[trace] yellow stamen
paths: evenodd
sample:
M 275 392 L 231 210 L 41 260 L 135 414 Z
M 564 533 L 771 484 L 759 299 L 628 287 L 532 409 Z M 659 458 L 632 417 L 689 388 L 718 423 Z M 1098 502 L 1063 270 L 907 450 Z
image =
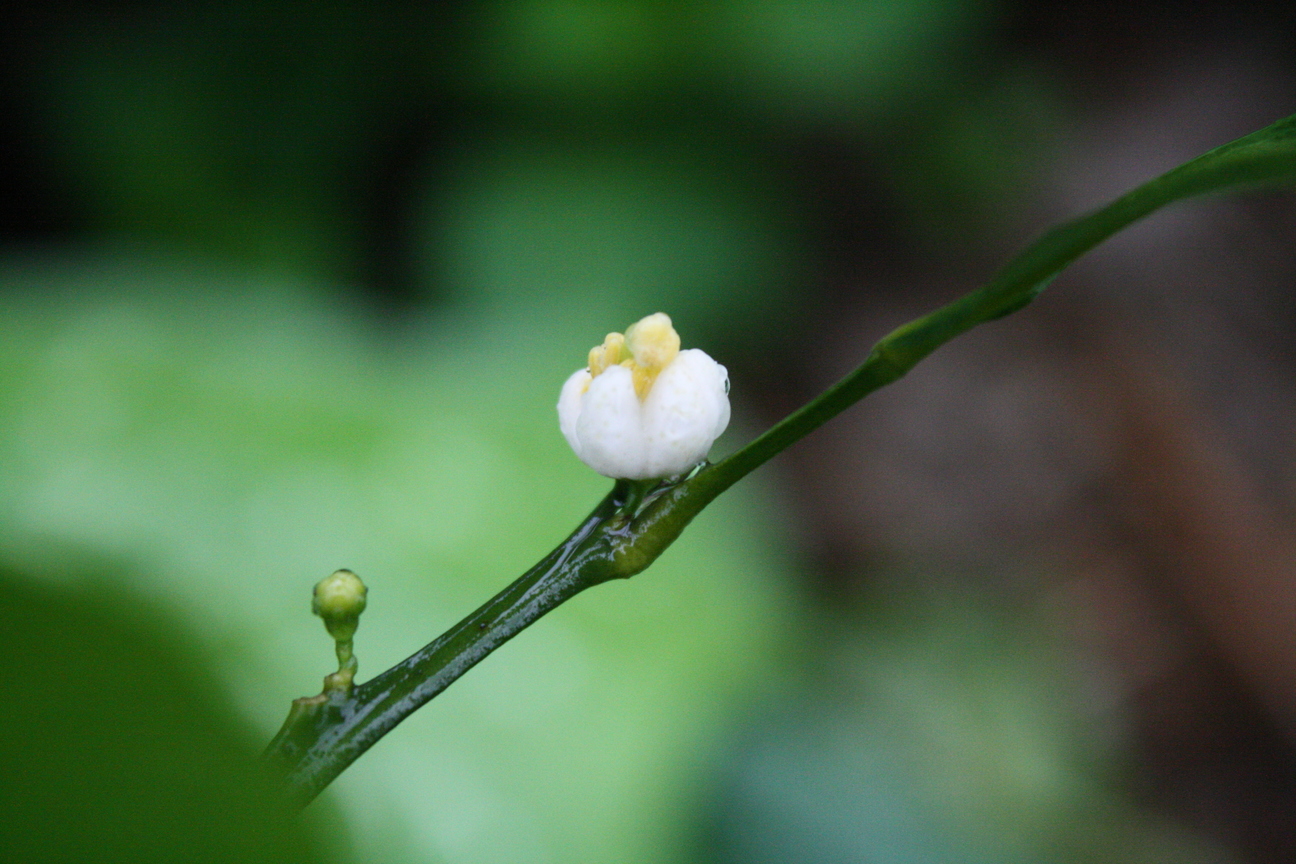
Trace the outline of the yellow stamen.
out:
M 678 333 L 674 330 L 669 316 L 663 313 L 655 313 L 644 318 L 627 329 L 625 337 L 625 345 L 633 355 L 637 364 L 655 371 L 659 371 L 671 362 L 679 352 L 680 340 Z
M 663 313 L 655 313 L 644 318 L 629 327 L 625 334 L 609 333 L 602 344 L 590 349 L 588 363 L 591 377 L 596 377 L 611 366 L 620 365 L 630 370 L 636 394 L 642 400 L 648 395 L 657 376 L 679 353 L 680 340 L 668 316 Z
M 602 344 L 591 349 L 588 362 L 589 368 L 592 376 L 596 377 L 609 367 L 620 363 L 625 353 L 625 337 L 619 333 L 609 333 Z

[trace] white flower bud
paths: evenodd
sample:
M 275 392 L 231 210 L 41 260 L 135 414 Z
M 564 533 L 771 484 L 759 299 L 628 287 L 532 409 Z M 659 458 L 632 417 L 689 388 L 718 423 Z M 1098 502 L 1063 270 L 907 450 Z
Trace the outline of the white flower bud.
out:
M 714 440 L 726 429 L 730 417 L 727 370 L 699 349 L 679 350 L 679 338 L 666 314 L 656 312 L 627 329 L 626 335 L 611 334 L 590 352 L 590 367 L 573 373 L 564 384 L 557 406 L 561 431 L 578 457 L 598 473 L 621 479 L 651 479 L 683 474 L 704 460 Z

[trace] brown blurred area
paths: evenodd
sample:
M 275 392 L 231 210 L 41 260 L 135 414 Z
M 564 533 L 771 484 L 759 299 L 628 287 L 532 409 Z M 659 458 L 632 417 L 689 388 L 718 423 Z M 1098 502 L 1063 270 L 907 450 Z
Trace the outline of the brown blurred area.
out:
M 898 562 L 917 563 L 993 592 L 1048 604 L 1071 634 L 1095 679 L 1092 712 L 1110 718 L 1133 751 L 1132 785 L 1148 808 L 1207 831 L 1254 861 L 1296 861 L 1296 379 L 1296 199 L 1284 192 L 1193 202 L 1134 227 L 1065 273 L 1031 309 L 961 338 L 794 450 L 779 469 L 805 532 L 820 592 L 832 604 L 866 592 L 872 575 Z M 853 236 L 826 256 L 831 298 L 788 340 L 806 346 L 766 417 L 771 421 L 842 374 L 887 330 L 973 287 L 1041 224 L 1088 209 L 1172 165 L 1289 112 L 1296 101 L 1291 29 L 1218 8 L 1094 3 L 1019 9 L 1014 56 L 1057 56 L 1081 105 L 1058 160 L 1034 172 L 1022 209 L 986 248 L 961 260 L 905 249 L 860 220 Z

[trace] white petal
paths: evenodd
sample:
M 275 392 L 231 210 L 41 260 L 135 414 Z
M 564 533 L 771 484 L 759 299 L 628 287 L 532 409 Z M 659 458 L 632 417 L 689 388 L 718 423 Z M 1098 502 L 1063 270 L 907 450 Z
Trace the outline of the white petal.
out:
M 582 398 L 592 377 L 588 369 L 580 369 L 573 373 L 563 385 L 557 405 L 560 430 L 576 454 L 580 457 L 580 448 L 576 433 L 576 425 L 581 412 Z
M 645 447 L 640 402 L 635 393 L 630 369 L 614 365 L 593 379 L 583 397 L 575 428 L 578 445 L 574 448 L 582 461 L 599 473 L 613 478 L 642 479 L 653 475 L 645 473 Z
M 727 371 L 700 349 L 690 349 L 682 352 L 658 376 L 643 405 L 643 427 L 647 447 L 644 477 L 663 477 L 683 473 L 704 460 L 713 442 L 727 426 L 731 412 L 726 392 Z

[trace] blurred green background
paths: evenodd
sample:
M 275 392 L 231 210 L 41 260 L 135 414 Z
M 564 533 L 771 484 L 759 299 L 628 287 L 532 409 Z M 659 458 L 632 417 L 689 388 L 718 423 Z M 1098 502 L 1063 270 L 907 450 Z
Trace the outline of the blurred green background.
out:
M 1180 373 L 1270 509 L 1291 506 L 1292 338 L 1291 197 L 1277 194 L 1154 223 L 1059 289 L 1063 298 L 1026 324 L 1007 323 L 729 492 L 645 575 L 584 594 L 531 628 L 386 738 L 301 816 L 290 815 L 255 761 L 294 697 L 313 693 L 330 667 L 331 643 L 309 611 L 310 586 L 339 566 L 356 570 L 371 588 L 356 646 L 362 679 L 405 657 L 486 599 L 556 544 L 607 488 L 569 452 L 555 425 L 556 389 L 602 335 L 658 309 L 731 370 L 736 421 L 716 449 L 726 452 L 845 372 L 887 328 L 973 285 L 1037 230 L 1294 108 L 1292 13 L 1263 6 L 975 3 L 965 0 L 536 3 L 53 3 L 0 14 L 0 592 L 12 691 L 2 716 L 0 860 L 446 862 L 1206 862 L 1291 860 L 1296 844 L 1296 760 L 1279 672 L 1247 665 L 1251 619 L 1220 623 L 1179 594 L 1197 571 L 1154 563 L 1180 538 L 1143 529 L 1156 496 L 1118 507 L 1135 476 L 1163 489 L 1160 463 L 1134 460 L 1104 382 L 1129 376 L 1086 348 L 1146 342 L 1106 323 L 1134 316 L 1189 353 Z M 1187 247 L 1209 258 L 1173 268 Z M 1245 395 L 1220 382 L 1259 380 Z M 1222 563 L 1209 578 L 1244 580 Z

